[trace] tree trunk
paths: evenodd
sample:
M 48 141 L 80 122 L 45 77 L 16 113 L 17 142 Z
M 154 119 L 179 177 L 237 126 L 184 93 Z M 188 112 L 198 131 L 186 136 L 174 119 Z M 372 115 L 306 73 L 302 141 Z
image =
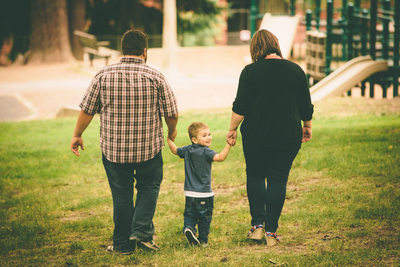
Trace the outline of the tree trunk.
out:
M 80 44 L 79 39 L 72 33 L 76 30 L 84 31 L 86 21 L 85 20 L 85 0 L 68 0 L 68 13 L 69 31 L 69 35 L 72 52 L 75 58 L 76 59 L 82 61 L 83 59 L 83 50 Z
M 176 0 L 163 0 L 163 22 L 162 43 L 162 47 L 164 51 L 163 67 L 165 71 L 170 72 L 174 72 L 176 69 L 174 62 L 175 60 L 175 51 L 178 46 L 177 41 L 177 17 Z
M 54 63 L 67 62 L 73 60 L 69 38 L 66 0 L 36 0 L 31 2 L 31 26 L 30 49 L 28 57 L 28 63 Z

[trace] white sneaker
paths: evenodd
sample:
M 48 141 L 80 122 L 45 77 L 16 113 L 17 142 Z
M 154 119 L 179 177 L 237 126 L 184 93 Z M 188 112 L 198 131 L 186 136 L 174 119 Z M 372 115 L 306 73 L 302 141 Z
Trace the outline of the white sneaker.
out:
M 200 242 L 196 237 L 192 230 L 189 228 L 185 228 L 184 231 L 184 233 L 189 244 L 190 245 L 199 245 L 200 243 Z

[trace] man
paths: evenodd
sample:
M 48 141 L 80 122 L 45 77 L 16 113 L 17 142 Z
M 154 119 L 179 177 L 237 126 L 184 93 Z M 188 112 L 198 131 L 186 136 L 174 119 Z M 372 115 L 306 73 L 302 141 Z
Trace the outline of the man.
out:
M 129 254 L 137 245 L 152 250 L 159 250 L 158 246 L 153 240 L 154 229 L 153 218 L 163 175 L 161 150 L 164 145 L 162 122 L 161 117 L 163 116 L 168 128 L 168 137 L 174 140 L 177 134 L 176 127 L 178 116 L 176 101 L 175 97 L 167 81 L 161 73 L 145 64 L 147 57 L 147 35 L 138 30 L 129 30 L 123 36 L 121 41 L 123 56 L 120 62 L 106 67 L 97 74 L 92 81 L 80 105 L 81 109 L 71 143 L 71 151 L 79 157 L 79 148 L 84 149 L 82 134 L 89 124 L 96 113 L 100 113 L 100 141 L 103 164 L 107 175 L 113 198 L 113 216 L 114 224 L 113 245 L 106 250 Z M 137 192 L 135 206 L 133 202 L 133 187 L 135 181 Z

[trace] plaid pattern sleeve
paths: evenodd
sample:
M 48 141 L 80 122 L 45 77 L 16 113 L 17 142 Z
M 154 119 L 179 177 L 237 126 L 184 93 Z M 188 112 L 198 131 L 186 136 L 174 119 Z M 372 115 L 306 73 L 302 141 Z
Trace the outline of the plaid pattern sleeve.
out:
M 175 95 L 173 93 L 166 79 L 162 76 L 162 78 L 158 86 L 159 90 L 159 102 L 160 112 L 161 116 L 170 117 L 172 117 L 176 116 L 178 112 L 177 107 Z
M 93 115 L 97 113 L 100 113 L 101 108 L 100 97 L 100 88 L 98 80 L 96 76 L 92 81 L 85 94 L 79 106 L 86 113 L 90 115 Z

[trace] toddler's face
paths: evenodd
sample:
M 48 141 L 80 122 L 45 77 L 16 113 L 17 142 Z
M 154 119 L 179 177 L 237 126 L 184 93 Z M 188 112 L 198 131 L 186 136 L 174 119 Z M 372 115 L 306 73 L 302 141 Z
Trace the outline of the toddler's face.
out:
M 197 136 L 194 138 L 192 138 L 193 143 L 198 144 L 200 145 L 209 147 L 211 144 L 212 140 L 212 136 L 209 128 L 204 128 L 199 130 Z

